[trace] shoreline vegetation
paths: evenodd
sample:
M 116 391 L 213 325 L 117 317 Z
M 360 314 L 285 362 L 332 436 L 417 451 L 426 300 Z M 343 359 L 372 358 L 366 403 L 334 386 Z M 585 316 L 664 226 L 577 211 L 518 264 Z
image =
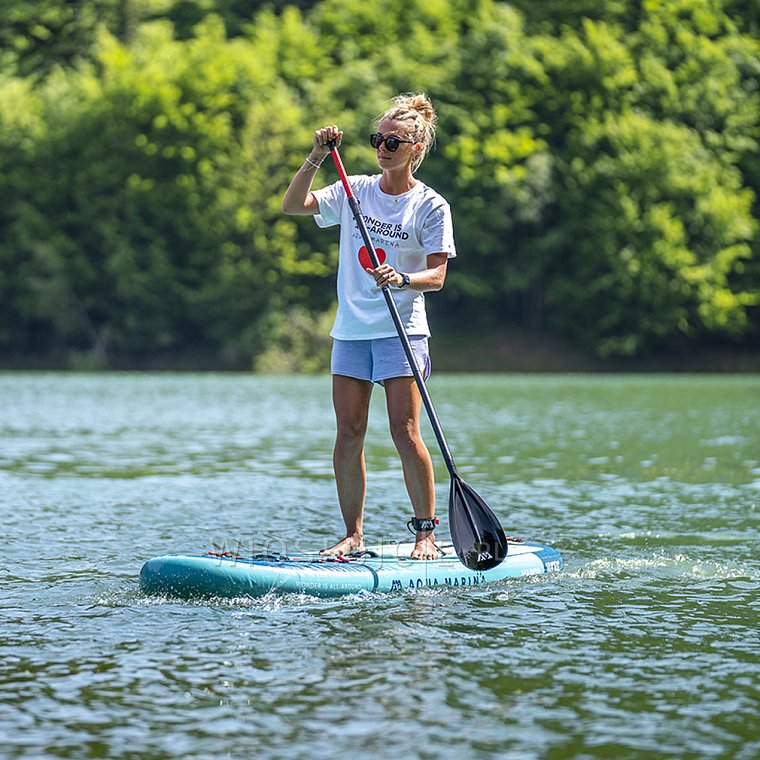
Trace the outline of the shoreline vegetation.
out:
M 382 13 L 358 0 L 316 0 L 303 3 L 213 0 L 4 0 L 0 6 L 0 326 L 0 368 L 237 370 L 274 373 L 326 371 L 334 303 L 338 234 L 282 212 L 281 197 L 312 143 L 314 126 L 335 123 L 344 131 L 344 159 L 352 174 L 373 174 L 379 167 L 366 136 L 394 93 L 427 92 L 439 113 L 437 145 L 417 175 L 451 204 L 458 251 L 442 291 L 430 299 L 436 371 L 758 370 L 760 350 L 760 18 L 747 0 L 558 3 L 488 0 L 441 3 L 407 0 Z M 338 179 L 328 163 L 314 181 L 321 187 Z
M 434 373 L 760 373 L 760 345 L 684 347 L 637 357 L 601 357 L 587 348 L 559 336 L 516 329 L 505 329 L 475 336 L 463 333 L 447 333 L 439 329 L 431 340 Z M 325 335 L 317 354 L 300 355 L 280 346 L 270 350 L 251 365 L 200 351 L 172 352 L 142 357 L 97 356 L 90 352 L 71 354 L 64 357 L 27 355 L 21 356 L 0 355 L 0 371 L 145 372 L 238 372 L 256 374 L 325 374 L 329 372 L 329 338 Z

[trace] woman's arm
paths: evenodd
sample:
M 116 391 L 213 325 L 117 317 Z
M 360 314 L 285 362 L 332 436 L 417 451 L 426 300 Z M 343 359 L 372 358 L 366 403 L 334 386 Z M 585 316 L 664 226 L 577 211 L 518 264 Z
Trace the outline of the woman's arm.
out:
M 408 274 L 410 281 L 407 288 L 422 292 L 442 290 L 444 284 L 447 270 L 448 252 L 432 253 L 427 256 L 427 269 L 421 271 Z M 399 287 L 403 284 L 403 275 L 387 264 L 383 264 L 375 270 L 370 269 L 366 270 L 375 278 L 378 287 L 388 285 Z
M 336 145 L 340 145 L 342 133 L 335 125 L 315 130 L 312 148 L 310 154 L 296 173 L 284 195 L 282 203 L 283 212 L 290 215 L 315 215 L 319 213 L 319 205 L 311 190 L 311 186 L 317 171 L 329 151 L 327 144 L 329 140 L 336 139 Z

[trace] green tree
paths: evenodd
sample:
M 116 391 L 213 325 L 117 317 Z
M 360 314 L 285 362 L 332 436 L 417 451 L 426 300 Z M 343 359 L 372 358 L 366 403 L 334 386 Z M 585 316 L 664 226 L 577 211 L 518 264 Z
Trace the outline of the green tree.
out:
M 752 254 L 748 243 L 755 231 L 750 212 L 752 193 L 741 187 L 741 175 L 735 167 L 725 166 L 710 153 L 694 130 L 631 112 L 607 117 L 579 133 L 568 171 L 574 181 L 559 201 L 565 218 L 563 256 L 555 268 L 548 291 L 551 319 L 562 319 L 565 330 L 596 346 L 600 353 L 631 355 L 678 338 L 698 339 L 710 334 L 741 335 L 747 325 L 747 307 L 758 303 L 758 293 L 734 287 L 734 278 Z
M 169 9 L 172 0 L 78 0 L 74 2 L 61 2 L 57 0 L 3 0 L 0 10 L 0 51 L 22 76 L 41 77 L 57 66 L 71 67 L 79 60 L 92 58 L 95 47 L 99 28 L 104 26 L 123 42 L 129 42 L 143 20 L 160 15 Z
M 450 279 L 456 297 L 484 310 L 576 336 L 604 354 L 632 354 L 685 339 L 698 340 L 710 335 L 739 336 L 749 331 L 757 287 L 751 246 L 758 236 L 752 217 L 753 193 L 738 168 L 743 156 L 756 155 L 757 96 L 744 73 L 757 58 L 757 43 L 734 32 L 730 19 L 718 12 L 698 15 L 698 4 L 684 1 L 673 17 L 666 13 L 675 3 L 648 3 L 634 35 L 621 25 L 587 19 L 557 31 L 528 34 L 521 17 L 503 6 L 491 6 L 464 38 L 460 79 L 456 81 L 460 130 L 450 121 L 447 132 L 455 137 L 445 148 L 455 177 L 454 206 L 464 211 L 465 223 L 459 225 L 476 260 Z
M 275 213 L 268 170 L 280 160 L 272 149 L 279 135 L 297 133 L 300 120 L 271 70 L 262 66 L 254 48 L 244 42 L 227 43 L 222 26 L 211 18 L 186 43 L 172 40 L 172 28 L 164 23 L 145 24 L 129 48 L 103 32 L 95 64 L 51 75 L 33 97 L 37 115 L 24 139 L 19 119 L 7 108 L 3 120 L 15 126 L 1 152 L 9 165 L 20 138 L 30 145 L 25 162 L 3 182 L 8 201 L 0 259 L 14 263 L 17 318 L 37 335 L 36 349 L 60 352 L 70 348 L 139 356 L 144 351 L 216 350 L 238 364 L 251 353 L 257 319 L 293 285 L 309 256 L 294 264 L 292 222 Z M 16 79 L 5 84 L 18 98 L 31 93 Z M 50 320 L 57 326 L 51 333 L 35 327 Z
M 751 339 L 760 333 L 760 237 L 756 222 L 760 184 L 757 13 L 743 0 L 584 1 L 582 5 L 474 0 L 387 0 L 379 10 L 357 0 L 266 4 L 227 0 L 82 0 L 77 3 L 8 0 L 0 11 L 0 171 L 0 351 L 81 357 L 100 363 L 167 352 L 202 352 L 232 366 L 246 366 L 255 355 L 292 366 L 308 366 L 292 354 L 321 353 L 310 338 L 298 339 L 306 314 L 323 315 L 333 306 L 337 240 L 307 220 L 283 217 L 279 200 L 321 123 L 339 123 L 346 133 L 343 155 L 352 173 L 378 170 L 365 135 L 392 95 L 410 90 L 429 92 L 440 113 L 440 141 L 418 174 L 452 202 L 460 258 L 451 265 L 447 286 L 434 300 L 455 324 L 517 323 L 567 334 L 605 354 L 634 355 L 678 342 Z M 318 176 L 318 184 L 336 179 L 328 162 Z

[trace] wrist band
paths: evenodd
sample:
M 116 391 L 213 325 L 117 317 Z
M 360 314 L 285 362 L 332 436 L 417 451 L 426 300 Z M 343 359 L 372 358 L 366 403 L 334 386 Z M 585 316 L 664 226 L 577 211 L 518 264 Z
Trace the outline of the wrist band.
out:
M 314 162 L 308 157 L 306 157 L 305 161 L 317 169 L 321 168 L 321 163 L 318 164 Z

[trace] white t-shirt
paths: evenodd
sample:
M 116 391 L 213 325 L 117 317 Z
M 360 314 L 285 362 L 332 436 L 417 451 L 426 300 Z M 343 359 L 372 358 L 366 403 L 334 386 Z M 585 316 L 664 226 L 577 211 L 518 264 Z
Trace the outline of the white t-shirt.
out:
M 427 255 L 444 252 L 451 258 L 456 255 L 450 207 L 444 198 L 419 180 L 412 189 L 401 195 L 388 195 L 379 188 L 381 175 L 351 177 L 349 181 L 357 199 L 371 239 L 382 263 L 384 259 L 397 271 L 409 274 L 427 269 Z M 321 212 L 314 219 L 321 228 L 341 224 L 338 278 L 338 311 L 330 336 L 342 340 L 355 340 L 394 337 L 397 333 L 381 290 L 362 264 L 360 257 L 368 262 L 368 255 L 341 182 L 337 182 L 314 193 Z M 410 289 L 400 290 L 390 287 L 393 297 L 408 335 L 430 336 L 423 293 Z

